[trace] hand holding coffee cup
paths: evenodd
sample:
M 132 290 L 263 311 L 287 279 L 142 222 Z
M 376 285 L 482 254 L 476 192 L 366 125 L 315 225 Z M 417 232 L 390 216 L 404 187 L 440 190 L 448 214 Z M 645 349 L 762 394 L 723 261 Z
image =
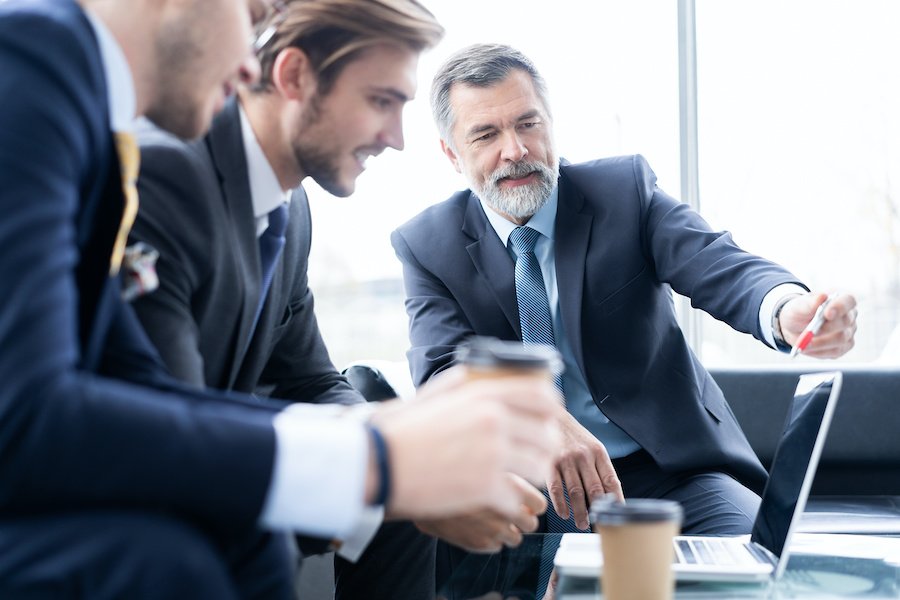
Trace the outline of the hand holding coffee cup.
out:
M 511 410 L 510 426 L 513 441 L 525 450 L 514 454 L 521 463 L 510 470 L 524 477 L 536 486 L 542 487 L 553 467 L 553 457 L 557 455 L 561 442 L 559 419 L 565 415 L 562 396 L 554 381 L 562 373 L 563 363 L 558 351 L 553 346 L 535 345 L 524 345 L 518 341 L 506 341 L 491 337 L 473 336 L 457 348 L 457 361 L 472 386 L 492 386 L 498 391 L 495 397 L 506 404 Z M 538 423 L 530 413 L 537 408 L 534 399 L 525 401 L 524 395 L 510 393 L 513 386 L 530 385 L 530 393 L 540 395 L 544 405 L 548 398 L 554 404 L 553 419 Z M 529 465 L 540 467 L 540 477 L 536 469 L 527 469 Z
M 510 352 L 516 355 L 523 350 L 520 345 L 493 340 L 488 344 L 508 369 L 488 369 L 493 359 L 465 361 L 437 375 L 418 390 L 415 399 L 396 408 L 379 407 L 370 419 L 379 426 L 388 443 L 391 471 L 397 474 L 392 480 L 392 502 L 387 508 L 393 518 L 436 519 L 483 509 L 494 511 L 510 519 L 519 518 L 523 493 L 508 474 L 517 475 L 536 485 L 541 485 L 553 468 L 553 458 L 560 448 L 559 420 L 565 413 L 559 392 L 547 374 L 552 363 L 545 351 L 538 351 L 542 357 L 535 362 L 533 349 L 524 351 L 529 361 L 510 358 Z M 513 368 L 527 362 L 528 368 Z M 505 346 L 508 352 L 496 350 Z

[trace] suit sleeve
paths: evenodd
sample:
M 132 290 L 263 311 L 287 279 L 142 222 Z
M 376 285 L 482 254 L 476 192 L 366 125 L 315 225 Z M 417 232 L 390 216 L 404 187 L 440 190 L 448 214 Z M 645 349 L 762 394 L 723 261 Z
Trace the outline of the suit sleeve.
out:
M 765 336 L 760 329 L 759 316 L 760 307 L 766 294 L 778 285 L 791 282 L 805 288 L 797 277 L 779 265 L 744 250 L 737 245 L 728 231 L 714 231 L 703 218 L 686 204 L 673 198 L 657 187 L 655 176 L 643 157 L 634 156 L 634 169 L 641 205 L 641 228 L 644 251 L 650 256 L 660 281 L 669 283 L 675 292 L 690 298 L 693 306 L 728 324 L 735 329 L 765 341 Z
M 205 386 L 204 361 L 201 353 L 198 327 L 192 311 L 194 292 L 202 285 L 210 265 L 200 258 L 208 256 L 212 245 L 209 218 L 204 218 L 202 207 L 206 207 L 215 182 L 205 181 L 203 168 L 187 145 L 159 132 L 154 132 L 152 143 L 142 143 L 142 166 L 138 185 L 141 208 L 130 237 L 132 241 L 145 242 L 160 253 L 156 266 L 160 284 L 158 289 L 134 300 L 134 307 L 151 340 L 172 374 L 180 380 L 201 388 Z
M 438 373 L 448 368 L 453 364 L 455 348 L 469 337 L 476 333 L 458 302 L 437 276 L 424 267 L 416 257 L 403 233 L 399 229 L 391 234 L 392 245 L 402 265 L 406 297 L 405 304 L 409 319 L 409 331 L 411 346 L 407 354 L 414 385 L 419 386 Z
M 344 376 L 338 373 L 331 360 L 320 331 L 314 308 L 314 297 L 308 283 L 308 257 L 311 246 L 311 217 L 307 196 L 302 189 L 294 193 L 291 204 L 291 221 L 297 227 L 291 227 L 301 241 L 292 279 L 294 284 L 290 292 L 286 321 L 281 326 L 280 338 L 277 342 L 261 376 L 261 384 L 273 389 L 272 396 L 298 401 L 325 404 L 355 404 L 365 402 L 364 398 L 352 388 Z

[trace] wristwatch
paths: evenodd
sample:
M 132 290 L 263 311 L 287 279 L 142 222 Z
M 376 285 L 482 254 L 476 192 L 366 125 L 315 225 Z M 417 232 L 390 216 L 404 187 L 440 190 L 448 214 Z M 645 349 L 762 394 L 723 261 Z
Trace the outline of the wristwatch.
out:
M 780 314 L 784 306 L 793 298 L 801 296 L 801 294 L 788 294 L 778 301 L 772 314 L 772 320 L 771 325 L 776 349 L 781 352 L 788 353 L 792 350 L 792 346 L 785 340 L 782 331 L 780 321 Z

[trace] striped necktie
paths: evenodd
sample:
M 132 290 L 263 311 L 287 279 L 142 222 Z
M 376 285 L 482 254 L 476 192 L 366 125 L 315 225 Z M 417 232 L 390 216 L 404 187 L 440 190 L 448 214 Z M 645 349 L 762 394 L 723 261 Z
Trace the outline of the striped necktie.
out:
M 524 226 L 515 228 L 510 235 L 510 242 L 516 254 L 515 273 L 515 281 L 523 345 L 540 344 L 556 347 L 548 298 L 540 265 L 534 251 L 535 246 L 541 234 L 533 228 Z M 549 533 L 579 532 L 573 518 L 561 519 L 552 506 L 548 504 L 548 509 L 546 513 L 547 529 Z M 562 376 L 557 375 L 555 382 L 562 393 Z M 568 505 L 568 497 L 566 492 L 566 501 Z
M 122 217 L 114 244 L 110 262 L 110 276 L 116 276 L 120 270 L 127 242 L 128 236 L 133 225 L 138 211 L 138 201 L 137 180 L 140 164 L 140 153 L 135 135 L 129 132 L 115 132 L 115 139 L 117 151 L 119 157 L 124 199 L 124 205 Z

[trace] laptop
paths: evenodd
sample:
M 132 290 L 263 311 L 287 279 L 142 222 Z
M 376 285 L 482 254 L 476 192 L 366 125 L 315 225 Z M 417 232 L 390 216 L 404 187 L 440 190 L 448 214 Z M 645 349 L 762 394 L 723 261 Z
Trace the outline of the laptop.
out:
M 801 374 L 773 460 L 756 519 L 749 539 L 745 536 L 677 536 L 674 540 L 675 561 L 672 567 L 678 581 L 707 581 L 752 582 L 781 578 L 788 561 L 791 537 L 803 513 L 841 388 L 842 376 L 840 372 Z M 553 563 L 560 573 L 572 576 L 596 577 L 602 568 L 602 556 L 596 534 L 564 534 Z

